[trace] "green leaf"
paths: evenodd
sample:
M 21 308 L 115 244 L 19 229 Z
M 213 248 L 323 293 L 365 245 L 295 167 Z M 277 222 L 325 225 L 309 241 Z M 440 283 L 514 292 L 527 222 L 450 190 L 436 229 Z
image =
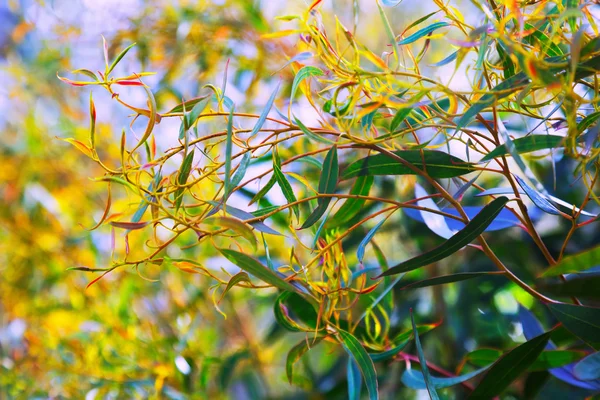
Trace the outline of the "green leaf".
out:
M 250 137 L 252 137 L 258 133 L 261 129 L 264 124 L 269 113 L 272 107 L 278 91 L 280 86 L 279 82 L 268 100 L 263 110 L 251 132 Z
M 282 290 L 294 292 L 296 291 L 295 287 L 281 278 L 257 260 L 243 253 L 233 250 L 219 248 L 219 251 L 230 261 L 245 271 L 260 279 L 266 283 L 276 287 Z
M 246 173 L 246 172 L 251 160 L 251 152 L 247 150 L 244 154 L 236 171 L 231 179 L 231 188 L 237 187 L 241 182 Z
M 179 140 L 183 139 L 186 131 L 190 129 L 196 121 L 197 121 L 201 114 L 209 103 L 211 99 L 210 97 L 205 97 L 207 98 L 202 99 L 196 103 L 193 107 L 190 112 L 185 114 L 183 119 L 183 123 L 180 130 L 179 136 Z M 188 106 L 185 104 L 184 102 L 184 106 Z
M 357 364 L 361 372 L 366 384 L 370 400 L 380 399 L 379 398 L 377 376 L 373 362 L 364 348 L 358 340 L 350 333 L 341 329 L 338 329 L 338 337 L 345 350 L 346 350 L 350 357 L 352 357 Z
M 528 371 L 538 371 L 547 370 L 552 368 L 556 368 L 570 364 L 580 359 L 582 355 L 582 352 L 569 350 L 546 350 L 541 353 L 535 361 L 528 367 Z M 474 351 L 468 354 L 465 359 L 470 363 L 476 366 L 486 366 L 492 364 L 502 356 L 502 351 L 495 349 L 482 348 Z
M 300 295 L 294 292 L 289 291 L 285 291 L 278 296 L 274 304 L 274 312 L 275 318 L 280 325 L 289 331 L 298 332 L 315 332 L 324 328 L 317 329 L 318 315 L 313 305 Z
M 436 391 L 432 381 L 423 351 L 420 340 L 418 330 L 415 323 L 412 308 L 410 312 L 411 316 L 411 320 L 416 347 L 421 369 L 427 390 L 431 399 L 434 400 L 439 400 L 439 397 Z
M 388 39 L 392 44 L 394 53 L 394 57 L 397 64 L 399 61 L 399 52 L 398 45 L 396 42 L 395 35 L 392 28 L 390 23 L 381 5 L 377 2 L 378 7 L 381 20 Z M 388 5 L 389 1 L 385 0 L 381 0 L 384 5 Z M 402 0 L 400 0 L 395 3 L 397 4 Z
M 178 113 L 182 113 L 184 110 L 193 109 L 194 106 L 200 102 L 207 99 L 209 100 L 212 99 L 212 95 L 205 95 L 200 97 L 189 100 L 181 103 L 165 113 L 167 114 Z
M 589 274 L 581 274 L 576 277 L 571 277 L 567 280 L 554 283 L 540 282 L 538 284 L 539 289 L 546 293 L 556 296 L 563 297 L 576 297 L 581 299 L 596 300 L 600 300 L 600 280 L 600 276 L 597 275 L 587 276 Z
M 459 176 L 475 171 L 474 165 L 443 152 L 432 150 L 402 150 L 393 152 L 406 161 L 422 170 L 426 171 L 427 175 L 433 178 L 450 178 Z M 344 180 L 359 176 L 372 175 L 415 175 L 415 172 L 395 159 L 383 154 L 376 154 L 359 160 L 352 163 L 346 168 L 342 174 L 341 179 Z
M 249 225 L 237 219 L 229 217 L 211 217 L 204 220 L 204 222 L 208 223 L 212 223 L 220 228 L 226 228 L 238 233 L 252 245 L 254 251 L 256 251 L 258 243 L 255 235 Z
M 399 110 L 398 110 L 395 115 L 390 125 L 390 131 L 392 132 L 396 132 L 396 131 L 399 126 L 408 116 L 413 110 L 413 108 L 403 108 Z
M 543 351 L 550 338 L 551 332 L 547 332 L 528 341 L 518 346 L 503 356 L 493 364 L 479 384 L 471 394 L 469 398 L 478 399 L 490 399 L 498 395 L 512 383 L 517 378 L 530 367 Z
M 588 128 L 596 121 L 600 118 L 600 111 L 598 111 L 588 115 L 578 123 L 577 127 L 578 133 L 582 133 Z
M 314 339 L 303 339 L 291 349 L 288 353 L 286 360 L 286 373 L 289 383 L 292 384 L 293 374 L 293 366 L 302 356 L 321 342 L 324 338 L 323 336 L 319 336 Z
M 122 51 L 121 52 L 115 59 L 107 70 L 105 76 L 108 77 L 108 76 L 113 70 L 116 66 L 127 53 L 130 49 L 136 45 L 136 43 L 133 43 L 130 45 Z
M 254 219 L 255 215 L 239 209 L 228 205 L 224 209 L 226 213 L 231 215 L 241 220 L 245 220 Z M 254 228 L 261 232 L 275 235 L 282 236 L 282 234 L 276 231 L 262 222 L 258 221 L 250 223 Z M 217 212 L 222 206 L 222 204 L 218 202 L 214 201 L 206 202 L 214 206 L 213 214 Z
M 573 273 L 584 271 L 595 266 L 600 265 L 600 245 L 591 249 L 572 255 L 564 257 L 560 262 L 545 271 L 542 275 L 543 277 L 558 276 L 562 274 Z
M 346 223 L 356 216 L 361 210 L 366 202 L 366 199 L 358 198 L 348 198 L 333 217 L 331 221 L 331 225 L 338 226 Z M 368 196 L 374 180 L 373 176 L 362 176 L 357 178 L 350 192 L 350 195 Z
M 505 197 L 499 197 L 486 206 L 461 230 L 442 244 L 434 249 L 428 252 L 403 262 L 389 269 L 379 276 L 379 277 L 392 275 L 416 269 L 433 263 L 443 259 L 455 253 L 482 234 L 487 226 L 492 223 L 494 219 L 504 207 L 509 200 Z
M 436 30 L 451 25 L 445 22 L 437 22 L 428 26 L 401 40 L 396 43 L 399 45 L 404 45 L 412 43 L 416 41 L 425 36 L 430 34 Z
M 192 164 L 194 156 L 194 150 L 192 149 L 185 157 L 179 170 L 177 181 L 179 186 L 175 192 L 175 207 L 177 211 L 180 207 L 182 202 L 184 192 L 186 187 L 181 187 L 186 184 L 191 171 Z
M 408 339 L 391 349 L 383 352 L 377 353 L 369 353 L 369 355 L 374 362 L 383 361 L 384 361 L 393 357 L 396 355 L 405 348 L 408 343 L 410 343 L 410 339 Z
M 573 370 L 574 374 L 578 379 L 585 380 L 591 380 L 600 379 L 600 352 L 596 352 L 591 354 L 580 361 L 576 364 Z
M 512 141 L 517 152 L 521 154 L 539 150 L 555 148 L 559 146 L 565 139 L 565 137 L 556 135 L 530 135 L 525 137 L 516 139 Z M 509 154 L 509 152 L 505 144 L 504 144 L 497 147 L 481 159 L 481 162 L 488 161 L 501 156 Z
M 337 147 L 333 146 L 328 152 L 325 158 L 319 182 L 318 190 L 319 194 L 334 194 L 336 188 L 339 174 L 339 170 L 337 152 Z M 330 197 L 319 197 L 317 206 L 309 216 L 300 229 L 305 229 L 315 224 L 326 211 L 331 199 Z
M 400 290 L 413 289 L 426 287 L 440 285 L 462 281 L 477 278 L 484 276 L 497 275 L 504 275 L 504 272 L 500 271 L 487 271 L 483 272 L 475 272 L 459 273 L 440 276 L 406 284 L 406 285 L 400 288 Z
M 249 203 L 249 205 L 251 205 L 256 202 L 263 198 L 271 189 L 275 184 L 277 181 L 274 175 L 273 175 L 265 185 L 261 188 L 259 192 L 255 194 Z
M 224 190 L 223 203 L 225 203 L 229 196 L 230 192 L 232 188 L 231 183 L 231 161 L 232 157 L 233 135 L 233 119 L 234 107 L 231 107 L 227 125 L 226 149 L 225 152 L 225 169 L 224 186 Z
M 331 145 L 336 143 L 333 141 L 325 138 L 312 132 L 299 120 L 295 118 L 294 117 L 294 121 L 296 124 L 305 135 L 311 140 L 322 143 Z
M 242 271 L 241 271 L 231 277 L 219 300 L 219 302 L 220 302 L 228 291 L 239 283 L 242 282 L 246 282 L 251 284 L 251 282 L 250 278 L 246 272 Z
M 297 199 L 293 192 L 293 190 L 289 182 L 281 170 L 277 165 L 274 165 L 274 176 L 284 195 L 284 196 L 288 202 L 288 204 L 297 202 Z M 292 208 L 297 219 L 299 217 L 299 209 L 298 205 L 294 205 Z
M 297 90 L 299 84 L 305 79 L 311 76 L 320 76 L 324 75 L 323 71 L 317 67 L 311 66 L 303 66 L 298 72 L 295 77 L 292 85 L 291 94 L 291 99 L 293 99 Z
M 562 323 L 564 327 L 581 339 L 594 346 L 600 344 L 600 308 L 560 303 L 550 303 L 548 306 L 557 319 Z

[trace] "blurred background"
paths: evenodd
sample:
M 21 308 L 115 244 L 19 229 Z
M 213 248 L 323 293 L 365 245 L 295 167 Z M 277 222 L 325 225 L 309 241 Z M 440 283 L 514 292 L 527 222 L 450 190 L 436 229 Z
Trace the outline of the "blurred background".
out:
M 111 58 L 132 42 L 138 43 L 117 68 L 117 76 L 147 70 L 158 73 L 144 80 L 155 93 L 160 111 L 197 95 L 205 83 L 220 85 L 228 59 L 228 94 L 241 110 L 259 111 L 280 79 L 289 87 L 294 75 L 290 68 L 280 69 L 296 52 L 296 38 L 263 41 L 261 35 L 294 27 L 274 17 L 305 12 L 308 3 L 301 1 L 216 0 L 212 1 L 107 0 L 0 0 L 0 398 L 170 398 L 344 398 L 346 394 L 345 361 L 340 348 L 325 344 L 309 354 L 295 371 L 295 387 L 288 384 L 285 375 L 285 354 L 303 335 L 281 334 L 272 316 L 273 292 L 231 291 L 220 304 L 226 318 L 213 307 L 210 280 L 175 269 L 122 270 L 85 289 L 92 276 L 67 267 L 106 267 L 111 261 L 111 238 L 109 228 L 88 231 L 101 218 L 106 202 L 106 187 L 89 179 L 104 172 L 59 137 L 87 137 L 89 90 L 69 86 L 56 79 L 76 68 L 103 69 L 102 34 L 107 38 Z M 523 341 L 515 315 L 519 301 L 530 305 L 532 300 L 503 279 L 491 278 L 435 291 L 424 290 L 402 295 L 404 318 L 410 305 L 431 322 L 445 321 L 426 342 L 426 347 L 438 364 L 452 369 L 465 353 L 481 345 L 508 347 L 507 339 Z M 129 130 L 130 116 L 104 92 L 94 88 L 98 136 L 109 158 L 119 156 L 118 139 L 123 128 Z M 545 262 L 518 233 L 495 242 L 495 247 L 511 268 L 527 262 L 523 274 L 533 276 Z M 389 51 L 374 1 L 361 0 L 357 38 L 378 53 Z M 553 193 L 567 201 L 580 201 L 580 192 L 570 187 L 554 187 L 553 180 L 572 174 L 573 165 L 557 156 L 556 163 L 536 163 L 536 171 Z M 390 234 L 389 257 L 398 259 L 407 252 L 392 245 L 407 237 L 431 248 L 431 234 L 424 225 L 408 219 L 398 231 Z M 429 12 L 429 2 L 405 0 L 401 9 L 387 8 L 388 17 L 397 30 Z M 398 381 L 399 363 L 379 369 L 389 376 L 380 383 L 388 398 L 425 398 L 426 393 L 403 389 Z M 323 2 L 322 14 L 336 14 L 347 27 L 355 27 L 352 1 L 333 0 Z M 564 228 L 554 221 L 538 221 L 551 252 L 560 250 Z M 157 127 L 157 146 L 162 152 L 175 142 L 180 121 L 167 121 Z M 597 240 L 597 229 L 581 229 L 571 241 L 570 252 L 591 247 Z M 469 2 L 461 1 L 455 3 L 474 24 L 481 19 Z M 124 88 L 120 94 L 143 105 L 144 92 Z M 443 44 L 433 43 L 428 56 L 435 62 L 444 57 Z M 462 260 L 472 270 L 487 267 L 485 257 Z M 312 110 L 305 101 L 295 105 L 295 114 L 309 119 Z M 546 391 L 560 397 L 560 390 L 573 390 L 556 381 Z M 431 74 L 445 80 L 449 72 L 442 67 Z M 223 260 L 216 258 L 213 267 L 220 268 Z M 452 84 L 460 88 L 461 74 Z

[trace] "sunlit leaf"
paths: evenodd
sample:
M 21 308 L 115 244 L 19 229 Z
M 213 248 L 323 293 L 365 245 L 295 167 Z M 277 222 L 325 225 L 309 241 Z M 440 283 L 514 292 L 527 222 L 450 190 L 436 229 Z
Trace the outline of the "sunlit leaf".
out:
M 412 43 L 420 39 L 421 38 L 430 34 L 436 30 L 451 25 L 445 22 L 437 22 L 433 24 L 426 27 L 403 39 L 398 41 L 398 45 L 404 45 Z

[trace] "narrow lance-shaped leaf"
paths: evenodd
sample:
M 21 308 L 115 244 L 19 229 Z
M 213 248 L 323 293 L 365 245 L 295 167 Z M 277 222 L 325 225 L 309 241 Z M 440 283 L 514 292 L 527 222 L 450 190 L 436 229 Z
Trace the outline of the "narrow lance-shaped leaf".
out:
M 242 210 L 228 205 L 225 209 L 225 212 L 241 220 L 247 220 L 254 219 L 255 215 Z M 249 224 L 259 231 L 265 233 L 282 236 L 282 234 L 276 231 L 268 226 L 262 222 L 258 221 Z M 212 214 L 216 213 L 223 205 L 219 203 L 214 201 L 209 201 L 208 203 L 214 206 Z
M 525 137 L 519 138 L 512 141 L 517 152 L 521 154 L 541 150 L 554 148 L 560 146 L 565 139 L 563 136 L 553 135 L 530 135 Z M 488 161 L 501 156 L 509 154 L 506 144 L 504 144 L 497 147 L 482 158 L 480 162 Z
M 277 182 L 276 177 L 273 175 L 261 189 L 255 194 L 251 200 L 248 205 L 251 205 L 256 202 L 263 198 L 271 189 Z
M 337 147 L 333 146 L 328 152 L 325 158 L 322 172 L 320 177 L 318 189 L 320 194 L 331 194 L 335 193 L 335 189 L 338 181 L 339 170 L 337 152 Z M 305 229 L 315 224 L 326 211 L 331 199 L 330 197 L 319 197 L 317 206 L 309 216 L 300 229 Z
M 556 215 L 560 215 L 562 213 L 553 205 L 542 195 L 532 188 L 522 179 L 514 174 L 515 178 L 520 187 L 524 190 L 525 194 L 530 198 L 535 205 L 543 211 L 550 214 Z
M 232 188 L 231 185 L 231 160 L 232 156 L 233 136 L 233 119 L 234 107 L 231 107 L 228 120 L 227 127 L 226 147 L 225 152 L 225 167 L 224 188 L 224 192 L 223 201 L 226 202 Z
M 194 150 L 192 149 L 185 157 L 180 168 L 177 180 L 179 186 L 175 193 L 175 207 L 177 211 L 180 208 L 182 201 L 185 188 L 184 186 L 187 182 L 187 180 L 191 172 L 191 169 L 194 156 Z
M 348 222 L 358 214 L 366 202 L 366 199 L 358 198 L 348 198 L 335 214 L 332 219 L 331 224 L 336 226 Z M 371 176 L 362 176 L 357 178 L 350 192 L 350 195 L 368 196 L 375 179 Z
M 425 384 L 430 397 L 433 400 L 439 400 L 439 397 L 436 391 L 432 381 L 423 351 L 420 340 L 418 330 L 415 323 L 413 314 L 411 309 L 410 313 L 411 315 L 411 319 L 417 352 Z
M 130 49 L 136 45 L 136 43 L 132 43 L 132 44 L 125 48 L 115 59 L 108 68 L 106 72 L 106 78 L 113 71 L 116 66 L 127 53 Z
M 472 393 L 469 398 L 476 399 L 490 399 L 498 395 L 533 364 L 533 363 L 543 351 L 550 338 L 551 332 L 547 332 L 524 343 L 515 348 L 495 362 Z
M 398 45 L 404 45 L 412 43 L 429 34 L 436 30 L 450 25 L 445 22 L 438 22 L 424 28 L 405 38 L 399 41 L 398 40 Z
M 475 170 L 473 164 L 468 163 L 458 158 L 443 152 L 432 150 L 401 150 L 393 153 L 422 170 L 426 171 L 429 176 L 433 178 L 450 178 L 467 174 Z M 415 175 L 415 172 L 397 160 L 385 154 L 376 154 L 359 160 L 352 163 L 343 171 L 341 179 L 344 180 L 359 176 L 372 175 Z
M 237 169 L 231 179 L 231 188 L 234 188 L 240 184 L 245 175 L 250 163 L 251 159 L 251 151 L 246 151 L 243 156 Z
M 90 105 L 90 143 L 92 151 L 95 147 L 96 121 L 96 111 L 92 96 L 92 92 L 90 90 L 90 101 L 89 99 Z
M 478 237 L 485 229 L 491 223 L 504 207 L 509 200 L 505 197 L 499 197 L 483 208 L 481 212 L 474 218 L 461 230 L 441 245 L 430 251 L 421 255 L 401 263 L 389 269 L 379 276 L 387 276 L 409 271 L 428 265 L 443 259 L 455 253 Z
M 252 137 L 258 133 L 261 129 L 264 124 L 269 113 L 272 107 L 276 97 L 278 91 L 280 86 L 279 82 L 268 100 L 263 110 L 251 132 L 250 137 Z
M 311 140 L 322 143 L 331 145 L 336 143 L 333 141 L 325 138 L 321 136 L 314 133 L 308 128 L 298 119 L 294 118 L 294 122 L 307 137 Z
M 369 231 L 367 234 L 359 244 L 357 251 L 357 257 L 360 263 L 362 264 L 363 262 L 365 251 L 367 245 L 372 239 L 376 233 L 383 224 L 387 219 L 386 217 L 379 222 L 371 229 Z
M 358 340 L 350 333 L 341 329 L 338 329 L 338 336 L 342 345 L 347 352 L 354 360 L 357 364 L 362 374 L 366 384 L 370 400 L 374 400 L 379 399 L 377 376 L 373 362 L 364 348 Z
M 297 201 L 296 197 L 293 192 L 293 188 L 291 186 L 289 182 L 281 170 L 277 165 L 274 165 L 274 176 L 284 195 L 288 203 L 294 203 Z M 299 218 L 299 209 L 298 205 L 293 205 L 292 209 L 297 218 Z
M 228 217 L 212 217 L 204 220 L 206 221 L 203 222 L 212 223 L 220 228 L 226 228 L 230 229 L 235 232 L 240 234 L 244 239 L 250 243 L 255 252 L 258 244 L 257 239 L 249 225 L 237 219 Z
M 431 381 L 434 387 L 437 389 L 445 388 L 457 385 L 474 378 L 488 369 L 488 367 L 485 367 L 463 375 L 452 377 L 448 377 L 444 378 L 431 376 Z M 423 390 L 427 388 L 424 378 L 423 372 L 411 369 L 407 369 L 403 374 L 401 380 L 409 388 L 417 390 Z
M 408 284 L 400 288 L 400 290 L 413 289 L 440 285 L 462 281 L 481 277 L 485 276 L 502 275 L 505 273 L 501 271 L 486 271 L 484 272 L 475 272 L 459 273 L 440 276 L 419 281 Z
M 278 276 L 251 256 L 234 250 L 222 248 L 218 250 L 230 261 L 245 271 L 273 286 L 286 291 L 295 292 L 296 288 L 289 283 Z
M 251 284 L 251 281 L 247 273 L 243 271 L 241 271 L 231 277 L 223 292 L 220 297 L 219 302 L 221 301 L 228 291 L 239 283 L 242 282 L 246 282 L 250 284 Z
M 207 99 L 212 99 L 212 95 L 206 95 L 186 101 L 176 106 L 167 112 L 166 114 L 173 114 L 180 113 L 184 111 L 184 109 L 192 109 L 196 106 L 195 105 Z

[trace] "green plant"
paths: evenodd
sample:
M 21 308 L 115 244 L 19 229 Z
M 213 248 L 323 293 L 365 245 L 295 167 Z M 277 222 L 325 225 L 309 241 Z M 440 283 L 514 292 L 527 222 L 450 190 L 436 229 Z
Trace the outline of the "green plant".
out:
M 358 399 L 363 381 L 370 399 L 379 397 L 378 381 L 392 378 L 375 365 L 403 360 L 409 365 L 401 379 L 408 388 L 427 389 L 431 398 L 438 398 L 437 391 L 463 390 L 474 398 L 492 398 L 504 392 L 530 396 L 511 383 L 529 371 L 550 371 L 568 384 L 594 392 L 600 388 L 598 374 L 580 380 L 572 364 L 600 346 L 598 295 L 587 279 L 598 279 L 589 269 L 596 265 L 596 247 L 567 257 L 571 239 L 596 222 L 598 216 L 583 209 L 598 199 L 594 191 L 598 175 L 598 72 L 600 68 L 600 40 L 590 33 L 598 29 L 589 5 L 566 1 L 497 4 L 492 0 L 476 4 L 484 17 L 481 26 L 470 26 L 456 9 L 436 0 L 437 11 L 412 22 L 399 34 L 389 22 L 385 7 L 396 2 L 376 2 L 391 49 L 381 57 L 359 42 L 355 33 L 330 16 L 321 14 L 316 0 L 304 14 L 281 17 L 297 29 L 263 35 L 265 41 L 292 34 L 300 36 L 300 53 L 285 66 L 295 71 L 293 81 L 277 84 L 260 114 L 245 113 L 227 95 L 226 85 L 205 84 L 199 96 L 161 113 L 144 71 L 115 79 L 111 72 L 132 46 L 126 48 L 100 73 L 80 69 L 91 81 L 60 79 L 75 86 L 98 86 L 108 91 L 117 102 L 148 122 L 144 130 L 133 143 L 123 130 L 117 166 L 104 161 L 95 132 L 95 106 L 90 97 L 91 128 L 88 142 L 68 140 L 106 172 L 95 180 L 108 184 L 107 207 L 96 228 L 107 225 L 124 236 L 124 244 L 113 264 L 104 268 L 73 267 L 96 275 L 90 285 L 119 268 L 155 265 L 203 275 L 211 280 L 215 307 L 233 286 L 257 291 L 269 287 L 277 326 L 305 335 L 288 353 L 285 372 L 292 383 L 295 363 L 320 342 L 338 344 L 347 352 L 347 394 Z M 528 341 L 507 351 L 485 352 L 486 348 L 449 356 L 477 368 L 459 376 L 427 361 L 420 336 L 444 322 L 419 324 L 409 312 L 412 301 L 402 301 L 410 289 L 433 287 L 438 319 L 457 308 L 444 298 L 439 285 L 489 281 L 495 291 L 509 293 L 531 306 L 546 308 L 561 325 L 545 333 L 525 307 L 518 314 Z M 579 184 L 573 205 L 550 194 L 536 177 L 541 164 L 555 164 L 559 150 L 569 162 L 558 184 Z M 158 153 L 153 132 L 157 124 L 170 117 L 182 120 L 175 147 Z M 466 66 L 469 90 L 456 90 L 429 75 L 430 71 L 454 64 L 454 76 Z M 549 249 L 532 214 L 551 214 L 553 223 L 565 231 L 560 245 Z M 463 38 L 450 41 L 457 49 L 432 66 L 424 65 L 430 47 L 450 31 Z M 140 203 L 133 213 L 110 214 L 115 190 L 125 191 Z M 516 260 L 502 246 L 515 246 L 544 257 L 531 266 L 513 265 Z M 122 99 L 117 88 L 131 85 L 146 94 L 147 106 L 135 106 Z M 228 260 L 243 270 L 232 275 L 205 267 L 204 260 L 213 256 Z M 317 120 L 299 118 L 297 93 L 314 111 Z M 484 233 L 503 229 L 524 233 L 524 238 L 511 243 L 499 233 Z M 539 387 L 540 376 L 529 372 L 525 389 Z M 267 195 L 279 189 L 286 204 L 273 204 Z M 392 242 L 401 239 L 409 242 L 400 257 Z M 414 337 L 417 356 L 404 350 Z M 422 221 L 429 230 L 424 234 L 412 220 Z M 288 105 L 287 112 L 274 112 L 277 103 Z M 550 337 L 560 342 L 561 350 L 553 350 Z M 467 192 L 492 200 L 483 204 Z M 484 373 L 477 386 L 466 382 Z M 391 256 L 406 260 L 390 265 Z M 177 258 L 167 255 L 177 245 Z M 441 343 L 437 350 L 453 353 Z M 565 136 L 554 132 L 565 126 Z M 401 281 L 409 273 L 413 282 Z

